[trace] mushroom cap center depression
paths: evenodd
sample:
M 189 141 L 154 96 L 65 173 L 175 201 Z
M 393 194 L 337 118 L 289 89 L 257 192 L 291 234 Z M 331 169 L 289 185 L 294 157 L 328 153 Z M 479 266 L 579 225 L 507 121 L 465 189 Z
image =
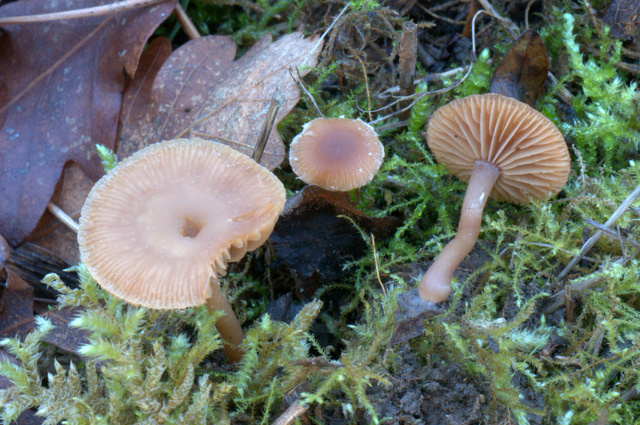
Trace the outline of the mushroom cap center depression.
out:
M 340 169 L 345 165 L 350 163 L 357 157 L 358 153 L 361 148 L 358 144 L 357 139 L 357 135 L 354 135 L 355 131 L 343 128 L 328 129 L 320 136 L 326 141 L 314 144 L 316 152 L 319 161 L 323 161 L 327 168 L 336 169 Z M 312 133 L 307 135 L 307 137 L 321 137 Z
M 229 237 L 237 233 L 238 221 L 232 218 L 246 214 L 248 210 L 232 204 L 229 200 L 231 195 L 215 187 L 203 188 L 186 185 L 179 181 L 161 183 L 147 198 L 131 198 L 132 208 L 128 211 L 142 211 L 125 222 L 130 223 L 132 236 L 139 240 L 145 241 L 144 248 L 163 258 L 196 257 L 215 254 Z

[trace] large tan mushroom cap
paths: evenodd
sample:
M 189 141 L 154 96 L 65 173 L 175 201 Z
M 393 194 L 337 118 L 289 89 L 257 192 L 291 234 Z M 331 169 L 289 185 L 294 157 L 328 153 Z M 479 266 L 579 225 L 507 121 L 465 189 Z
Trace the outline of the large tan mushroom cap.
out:
M 123 161 L 95 185 L 88 197 L 82 210 L 78 237 L 81 257 L 95 280 L 108 292 L 133 304 L 152 308 L 175 309 L 201 305 L 211 296 L 210 277 L 225 273 L 227 262 L 239 260 L 245 253 L 258 247 L 268 238 L 284 206 L 285 188 L 275 176 L 246 156 L 224 145 L 199 139 L 178 139 L 151 145 Z
M 464 181 L 468 181 L 477 160 L 485 160 L 498 166 L 502 170 L 490 194 L 494 199 L 516 203 L 527 202 L 531 199 L 545 199 L 558 193 L 566 183 L 570 169 L 570 157 L 563 136 L 551 121 L 542 114 L 529 106 L 512 98 L 496 94 L 484 94 L 460 98 L 438 109 L 429 122 L 427 133 L 427 143 L 439 162 L 443 163 L 451 173 Z
M 346 191 L 360 187 L 371 181 L 379 169 L 384 158 L 384 149 L 374 129 L 363 121 L 344 118 L 318 118 L 306 124 L 301 133 L 294 138 L 290 147 L 290 163 L 294 172 L 300 179 L 309 184 L 314 184 L 330 191 Z

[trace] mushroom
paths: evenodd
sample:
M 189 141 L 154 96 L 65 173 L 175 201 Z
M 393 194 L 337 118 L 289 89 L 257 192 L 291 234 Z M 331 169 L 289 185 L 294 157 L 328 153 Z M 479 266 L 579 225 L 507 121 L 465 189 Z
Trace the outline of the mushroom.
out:
M 384 149 L 374 129 L 368 124 L 358 119 L 336 118 L 318 118 L 311 121 L 304 126 L 302 132 L 294 138 L 290 146 L 290 163 L 295 174 L 303 181 L 309 184 L 313 184 L 330 191 L 347 191 L 358 188 L 371 181 L 379 169 L 384 158 Z
M 420 297 L 426 301 L 436 303 L 445 299 L 450 294 L 450 284 L 453 273 L 459 264 L 471 251 L 479 234 L 483 209 L 489 196 L 499 201 L 506 201 L 517 204 L 555 196 L 566 183 L 570 169 L 570 157 L 563 136 L 551 121 L 542 114 L 529 106 L 512 98 L 496 94 L 464 96 L 438 109 L 430 119 L 426 136 L 429 148 L 439 162 L 444 164 L 451 173 L 468 183 L 456 236 L 445 247 L 421 279 L 418 288 Z
M 81 258 L 97 283 L 109 293 L 132 304 L 157 309 L 179 309 L 206 304 L 210 310 L 219 309 L 226 312 L 216 325 L 225 343 L 225 349 L 230 360 L 236 361 L 242 354 L 237 347 L 243 339 L 242 330 L 232 309 L 221 293 L 217 275 L 225 275 L 228 262 L 238 261 L 248 251 L 254 250 L 267 240 L 284 206 L 285 192 L 282 183 L 271 173 L 248 157 L 225 145 L 200 139 L 177 139 L 151 145 L 121 162 L 95 185 L 86 200 L 81 213 L 78 236 Z

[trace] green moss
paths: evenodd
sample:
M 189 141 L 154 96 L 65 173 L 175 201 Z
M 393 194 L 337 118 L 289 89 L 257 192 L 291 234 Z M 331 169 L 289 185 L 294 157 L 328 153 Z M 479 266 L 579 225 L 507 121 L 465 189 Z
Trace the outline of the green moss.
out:
M 572 116 L 562 120 L 552 117 L 567 139 L 575 144 L 589 165 L 602 165 L 615 169 L 624 166 L 629 152 L 637 150 L 640 137 L 640 110 L 638 105 L 639 97 L 636 83 L 627 79 L 613 64 L 621 60 L 621 41 L 610 38 L 606 29 L 599 38 L 590 31 L 582 31 L 582 40 L 598 54 L 585 57 L 581 51 L 581 45 L 578 40 L 575 18 L 571 15 L 556 13 L 557 24 L 543 31 L 545 41 L 552 49 L 556 56 L 567 61 L 567 73 L 562 76 L 563 84 L 567 86 L 578 85 L 572 98 Z

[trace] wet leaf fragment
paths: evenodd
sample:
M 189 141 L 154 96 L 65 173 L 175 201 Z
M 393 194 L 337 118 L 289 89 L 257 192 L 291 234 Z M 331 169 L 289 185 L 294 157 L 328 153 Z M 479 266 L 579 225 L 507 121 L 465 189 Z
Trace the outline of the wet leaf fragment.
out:
M 537 100 L 544 92 L 544 84 L 547 77 L 549 65 L 547 53 L 541 38 L 535 31 L 529 30 L 522 34 L 519 38 L 511 47 L 495 70 L 491 78 L 489 92 L 509 96 L 534 107 Z
M 637 0 L 613 0 L 603 13 L 600 19 L 610 27 L 610 35 L 616 38 L 623 39 L 628 39 L 632 37 L 637 30 L 640 20 L 640 2 Z
M 33 288 L 23 280 L 15 273 L 9 269 L 7 275 L 6 287 L 2 290 L 2 297 L 0 307 L 0 338 L 15 337 L 23 337 L 32 329 L 34 320 L 33 307 Z
M 288 265 L 296 281 L 298 291 L 309 297 L 323 283 L 340 279 L 344 274 L 343 267 L 345 263 L 359 258 L 367 252 L 368 244 L 350 220 L 357 224 L 367 235 L 373 234 L 378 240 L 392 235 L 400 222 L 396 217 L 374 218 L 366 215 L 352 204 L 347 193 L 327 191 L 316 186 L 307 186 L 287 200 L 283 214 L 277 223 L 271 237 L 278 259 Z
M 53 331 L 44 336 L 42 340 L 70 353 L 77 354 L 80 346 L 88 344 L 88 339 L 89 333 L 85 330 L 74 327 L 70 327 L 69 324 L 83 309 L 77 308 L 63 307 L 65 308 L 51 310 L 40 315 L 46 318 L 51 322 L 54 327 Z

